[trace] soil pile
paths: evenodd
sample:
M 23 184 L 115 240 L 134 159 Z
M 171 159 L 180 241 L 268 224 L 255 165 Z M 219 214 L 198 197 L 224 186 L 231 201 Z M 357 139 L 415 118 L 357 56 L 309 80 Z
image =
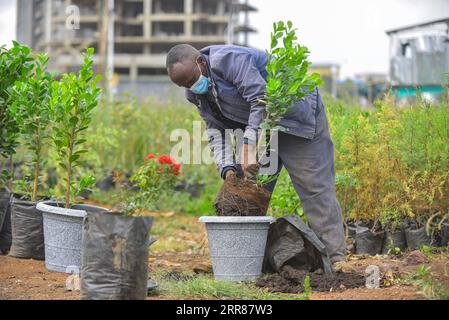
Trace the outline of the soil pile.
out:
M 427 264 L 430 262 L 428 258 L 420 251 L 418 250 L 416 250 L 411 252 L 407 255 L 405 257 L 403 260 L 407 265 L 414 265 Z
M 269 205 L 269 203 L 272 194 L 264 188 L 248 180 L 246 180 L 235 175 L 225 180 L 224 184 L 217 195 L 214 205 L 217 216 L 265 216 Z
M 271 292 L 290 293 L 304 293 L 304 279 L 309 274 L 312 291 L 327 292 L 343 291 L 347 289 L 363 287 L 365 286 L 365 278 L 363 275 L 356 273 L 335 273 L 331 275 L 326 274 L 325 275 L 321 269 L 312 273 L 302 270 L 296 270 L 288 266 L 286 266 L 280 273 L 270 275 L 260 279 L 256 282 L 256 286 L 266 288 Z

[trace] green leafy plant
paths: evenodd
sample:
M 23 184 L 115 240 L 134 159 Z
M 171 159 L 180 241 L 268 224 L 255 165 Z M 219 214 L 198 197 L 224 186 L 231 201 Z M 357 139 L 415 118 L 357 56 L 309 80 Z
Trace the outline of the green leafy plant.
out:
M 340 173 L 336 174 L 335 179 L 337 197 L 338 197 L 342 212 L 345 218 L 348 218 L 348 214 L 354 206 L 354 193 L 356 185 L 356 181 L 349 172 Z
M 399 255 L 401 253 L 401 249 L 399 247 L 395 247 L 393 244 L 393 240 L 392 239 L 388 245 L 387 255 Z
M 291 109 L 293 105 L 314 91 L 317 87 L 323 83 L 318 73 L 308 74 L 308 68 L 310 64 L 308 60 L 308 49 L 297 42 L 298 38 L 294 29 L 291 20 L 286 23 L 280 21 L 273 24 L 273 31 L 271 34 L 271 46 L 268 53 L 266 95 L 265 100 L 261 100 L 265 105 L 265 116 L 263 121 L 260 126 L 262 133 L 261 137 L 265 137 L 266 145 L 264 146 L 265 150 L 270 150 L 270 146 L 271 134 L 275 131 L 287 131 L 279 123 L 282 119 Z M 257 147 L 259 155 L 262 149 L 261 139 L 260 138 Z M 255 179 L 265 182 L 266 178 L 260 179 Z
M 36 201 L 40 183 L 41 171 L 44 164 L 44 158 L 43 151 L 48 139 L 48 128 L 51 120 L 50 113 L 50 88 L 52 80 L 52 76 L 46 70 L 46 65 L 48 61 L 48 57 L 43 54 L 36 55 L 34 74 L 22 82 L 16 82 L 14 86 L 9 89 L 10 98 L 12 99 L 11 112 L 15 120 L 22 135 L 24 143 L 31 154 L 31 164 L 33 168 L 33 184 L 30 197 L 32 201 Z
M 276 217 L 280 217 L 288 215 L 299 215 L 304 221 L 307 217 L 305 216 L 301 206 L 301 202 L 297 195 L 290 178 L 289 177 L 286 170 L 282 170 L 277 181 L 276 186 L 271 197 L 270 204 L 270 214 Z
M 308 69 L 309 65 L 308 56 L 309 53 L 308 48 L 297 43 L 298 38 L 294 29 L 291 20 L 286 23 L 281 21 L 273 24 L 273 31 L 271 34 L 271 47 L 268 53 L 268 62 L 266 67 L 267 73 L 266 100 L 265 117 L 263 122 L 260 127 L 268 131 L 273 130 L 279 130 L 283 131 L 286 129 L 278 125 L 278 123 L 290 109 L 292 106 L 307 95 L 311 94 L 315 89 L 323 83 L 318 73 L 309 74 Z
M 306 300 L 310 299 L 310 298 L 312 294 L 312 289 L 310 281 L 310 277 L 311 276 L 307 275 L 306 276 L 304 279 L 304 295 L 306 298 Z
M 145 159 L 145 163 L 141 166 L 131 178 L 130 181 L 135 184 L 136 190 L 133 192 L 125 194 L 125 204 L 123 210 L 122 209 L 124 215 L 136 215 L 140 214 L 141 210 L 145 209 L 152 205 L 159 200 L 161 196 L 174 189 L 175 184 L 178 180 L 180 172 L 180 164 L 176 163 L 171 157 L 164 155 L 157 157 L 151 154 L 149 154 Z
M 445 265 L 444 274 L 444 279 L 436 279 L 432 271 L 430 266 L 421 265 L 413 272 L 412 277 L 414 284 L 420 288 L 421 293 L 428 299 L 433 299 L 431 300 L 439 299 L 446 300 L 449 295 L 449 288 L 448 284 L 449 274 L 449 267 Z
M 95 180 L 88 176 L 81 179 L 78 184 L 75 175 L 75 168 L 84 164 L 82 157 L 88 151 L 82 147 L 86 142 L 84 135 L 90 124 L 92 119 L 92 113 L 98 103 L 101 90 L 97 85 L 100 80 L 100 76 L 94 77 L 93 70 L 93 55 L 94 49 L 89 48 L 84 55 L 84 62 L 77 76 L 73 73 L 63 75 L 60 81 L 54 81 L 52 85 L 51 104 L 51 114 L 53 119 L 52 138 L 58 154 L 58 165 L 63 169 L 64 175 L 63 180 L 65 184 L 65 205 L 68 209 L 79 191 L 92 186 Z
M 421 265 L 411 272 L 409 276 L 405 279 L 406 283 L 412 284 L 418 287 L 420 291 L 424 296 L 425 298 L 433 300 L 448 300 L 449 296 L 449 265 L 445 263 L 444 268 L 444 274 L 440 276 L 436 276 L 432 271 L 432 267 L 425 265 Z
M 10 158 L 10 171 L 2 170 L 0 182 L 0 187 L 5 187 L 9 182 L 9 188 L 12 189 L 12 182 L 13 162 L 12 157 L 16 152 L 16 148 L 18 144 L 18 129 L 16 121 L 10 112 L 11 99 L 9 98 L 8 89 L 17 81 L 21 81 L 27 79 L 31 71 L 34 67 L 30 49 L 13 40 L 13 47 L 8 50 L 5 46 L 0 47 L 0 157 Z

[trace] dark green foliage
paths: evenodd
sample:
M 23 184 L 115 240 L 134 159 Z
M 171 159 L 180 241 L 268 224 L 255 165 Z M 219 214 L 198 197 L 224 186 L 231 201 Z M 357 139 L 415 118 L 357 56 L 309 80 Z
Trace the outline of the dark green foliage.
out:
M 297 43 L 296 29 L 294 29 L 290 20 L 286 23 L 281 21 L 273 25 L 273 31 L 271 35 L 271 50 L 268 52 L 269 58 L 267 65 L 266 112 L 266 116 L 261 127 L 262 129 L 271 130 L 275 129 L 282 130 L 284 129 L 277 124 L 289 110 L 292 105 L 314 91 L 316 87 L 322 84 L 319 74 L 308 74 L 308 68 L 311 63 L 307 60 L 309 52 L 307 48 Z
M 33 168 L 33 177 L 34 181 L 32 189 L 30 188 L 32 201 L 36 201 L 37 194 L 40 183 L 40 176 L 45 160 L 43 150 L 48 140 L 48 129 L 51 118 L 50 115 L 50 87 L 52 80 L 52 76 L 46 70 L 46 66 L 48 59 L 47 55 L 40 54 L 36 56 L 33 75 L 22 81 L 16 82 L 14 86 L 10 87 L 8 91 L 11 99 L 11 105 L 10 112 L 18 127 L 19 131 L 22 135 L 24 144 L 27 148 L 31 156 L 31 165 Z
M 99 76 L 94 78 L 93 69 L 93 49 L 89 48 L 84 56 L 84 62 L 77 76 L 73 73 L 63 75 L 60 81 L 53 81 L 50 107 L 53 120 L 52 134 L 52 138 L 58 154 L 58 164 L 63 170 L 65 174 L 63 180 L 65 184 L 65 203 L 66 207 L 70 206 L 71 202 L 82 189 L 88 187 L 94 183 L 94 179 L 88 177 L 81 179 L 79 186 L 74 178 L 74 168 L 85 165 L 83 161 L 83 155 L 89 151 L 83 148 L 86 141 L 84 135 L 90 124 L 92 119 L 92 113 L 98 102 L 102 90 L 96 86 L 100 80 Z
M 8 158 L 15 154 L 18 143 L 18 126 L 10 112 L 9 107 L 11 103 L 8 93 L 8 89 L 17 81 L 26 80 L 34 67 L 31 55 L 31 51 L 28 47 L 20 45 L 18 42 L 13 41 L 13 47 L 9 50 L 4 46 L 0 47 L 0 157 Z M 0 187 L 4 187 L 8 179 L 9 181 L 12 175 L 4 170 L 1 175 L 0 183 Z

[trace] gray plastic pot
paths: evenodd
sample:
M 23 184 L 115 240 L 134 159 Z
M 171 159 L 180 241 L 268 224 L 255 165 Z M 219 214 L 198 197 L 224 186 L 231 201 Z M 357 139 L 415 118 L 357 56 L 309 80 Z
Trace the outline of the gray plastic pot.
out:
M 103 208 L 89 205 L 79 204 L 73 206 L 69 209 L 64 208 L 64 204 L 53 201 L 44 201 L 37 204 L 37 210 L 41 211 L 43 215 L 44 238 L 45 250 L 45 264 L 47 269 L 51 271 L 71 273 L 75 267 L 80 271 L 81 261 L 81 256 L 82 230 L 83 220 L 87 212 L 104 212 L 110 210 Z
M 208 236 L 209 248 L 211 257 L 214 276 L 216 280 L 239 281 L 255 279 L 261 276 L 265 250 L 267 241 L 268 230 L 271 223 L 275 221 L 274 217 L 258 216 L 232 217 L 218 217 L 207 216 L 199 218 L 199 221 L 205 224 Z

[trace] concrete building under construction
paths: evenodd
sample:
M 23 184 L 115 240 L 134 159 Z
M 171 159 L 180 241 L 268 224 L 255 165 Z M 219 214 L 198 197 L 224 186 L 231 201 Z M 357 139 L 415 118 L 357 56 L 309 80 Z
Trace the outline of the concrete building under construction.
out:
M 198 48 L 214 44 L 230 43 L 248 46 L 248 34 L 256 31 L 249 26 L 249 13 L 257 10 L 245 0 L 86 0 L 17 0 L 17 38 L 19 42 L 29 45 L 33 50 L 47 52 L 51 58 L 50 67 L 53 71 L 64 72 L 77 70 L 82 62 L 81 52 L 87 47 L 96 48 L 95 64 L 105 70 L 109 60 L 114 72 L 114 77 L 118 91 L 128 91 L 140 96 L 148 95 L 149 91 L 157 92 L 159 96 L 166 94 L 167 82 L 165 66 L 165 55 L 171 47 L 179 43 L 188 43 Z

